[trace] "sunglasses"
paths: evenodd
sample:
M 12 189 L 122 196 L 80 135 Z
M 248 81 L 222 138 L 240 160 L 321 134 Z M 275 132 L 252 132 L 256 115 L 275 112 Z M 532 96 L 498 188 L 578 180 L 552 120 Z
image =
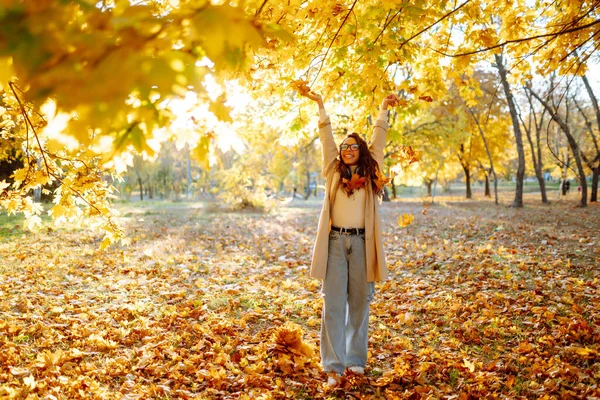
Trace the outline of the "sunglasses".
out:
M 359 150 L 359 144 L 349 144 L 351 145 L 346 144 L 342 144 L 341 146 L 340 144 L 340 149 L 343 151 L 350 149 L 353 151 L 355 151 Z

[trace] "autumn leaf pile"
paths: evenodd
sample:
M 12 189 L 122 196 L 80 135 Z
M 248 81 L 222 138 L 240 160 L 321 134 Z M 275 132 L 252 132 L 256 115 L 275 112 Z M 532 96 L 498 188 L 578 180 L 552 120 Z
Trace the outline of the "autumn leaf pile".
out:
M 83 230 L 58 231 L 50 229 L 24 235 L 19 228 L 0 225 L 0 398 L 93 399 L 200 398 L 204 399 L 297 398 L 586 398 L 600 395 L 599 233 L 597 209 L 582 210 L 564 202 L 516 210 L 483 202 L 434 204 L 423 214 L 424 205 L 413 201 L 382 204 L 384 238 L 391 279 L 378 285 L 371 311 L 369 358 L 366 376 L 347 375 L 338 389 L 326 390 L 319 362 L 318 343 L 322 301 L 319 282 L 307 276 L 320 203 L 296 201 L 269 214 L 215 213 L 200 205 L 170 204 L 128 206 L 121 218 L 133 243 L 100 252 L 101 235 Z M 397 224 L 403 213 L 415 216 L 412 224 L 402 227 Z

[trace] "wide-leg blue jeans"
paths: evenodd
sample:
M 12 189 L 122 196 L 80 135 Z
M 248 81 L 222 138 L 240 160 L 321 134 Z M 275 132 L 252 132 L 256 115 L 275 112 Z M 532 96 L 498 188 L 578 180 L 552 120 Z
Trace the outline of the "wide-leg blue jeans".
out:
M 374 292 L 374 283 L 367 281 L 366 272 L 365 240 L 363 235 L 342 233 L 335 231 L 331 231 L 329 237 L 329 248 L 327 270 L 322 289 L 324 297 L 321 331 L 321 358 L 324 371 L 328 372 L 334 371 L 342 375 L 346 367 L 359 366 L 365 368 L 368 350 L 368 334 L 369 308 Z

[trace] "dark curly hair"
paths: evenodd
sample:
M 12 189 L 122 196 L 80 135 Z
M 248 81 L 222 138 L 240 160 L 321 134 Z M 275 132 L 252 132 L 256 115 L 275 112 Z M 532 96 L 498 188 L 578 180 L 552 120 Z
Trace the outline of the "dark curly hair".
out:
M 374 191 L 378 195 L 382 194 L 382 190 L 378 188 L 375 182 L 380 167 L 371 154 L 367 143 L 358 133 L 354 132 L 349 134 L 348 134 L 342 143 L 346 141 L 349 138 L 354 138 L 359 146 L 360 154 L 358 159 L 356 172 L 361 177 L 367 177 L 366 184 L 371 184 Z M 339 151 L 339 155 L 338 162 L 335 169 L 340 173 L 340 183 L 349 197 L 354 191 L 345 184 L 343 180 L 345 178 L 349 180 L 352 175 L 350 168 L 343 160 L 341 148 Z

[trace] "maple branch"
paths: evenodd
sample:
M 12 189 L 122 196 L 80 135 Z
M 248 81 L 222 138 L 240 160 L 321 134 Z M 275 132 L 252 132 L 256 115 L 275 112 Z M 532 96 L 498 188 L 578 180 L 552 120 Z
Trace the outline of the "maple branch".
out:
M 80 159 L 74 158 L 73 159 L 59 156 L 55 154 L 48 152 L 48 154 L 49 158 L 58 160 L 69 163 L 73 168 L 77 168 L 76 167 L 75 163 L 78 162 L 82 164 L 88 171 L 91 171 L 93 168 L 88 165 L 87 164 L 87 163 Z M 102 170 L 99 171 L 103 173 L 107 171 L 107 170 L 102 171 Z
M 528 57 L 532 56 L 537 53 L 542 49 L 548 46 L 550 42 L 559 36 L 555 36 L 544 41 L 526 55 L 524 55 L 514 67 L 516 67 L 521 63 L 527 60 Z M 574 50 L 561 59 L 559 62 L 563 62 L 566 58 L 575 53 L 581 48 L 589 41 L 594 39 L 600 32 L 595 32 L 592 37 L 588 39 L 584 42 L 577 45 Z M 581 62 L 581 64 L 585 63 L 598 48 L 598 46 L 593 46 L 594 50 L 585 56 L 585 57 Z M 584 17 L 581 17 L 567 24 L 563 24 L 563 26 L 573 25 L 582 19 Z M 584 16 L 588 15 L 593 9 L 590 9 Z
M 9 85 L 20 107 L 21 112 L 26 122 L 27 131 L 28 133 L 30 127 L 38 145 L 48 176 L 53 178 L 59 182 L 69 190 L 71 191 L 82 200 L 91 208 L 95 210 L 103 217 L 109 226 L 111 226 L 115 231 L 119 231 L 117 225 L 112 221 L 110 217 L 105 217 L 100 209 L 88 200 L 78 191 L 69 185 L 64 185 L 64 181 L 56 174 L 52 172 L 46 158 L 46 152 L 43 148 L 34 126 L 26 110 L 22 101 L 17 93 L 18 86 L 14 82 L 10 81 Z M 27 147 L 29 147 L 28 140 L 27 142 Z M 31 166 L 31 162 L 27 163 Z M 85 163 L 83 164 L 89 169 Z M 29 160 L 29 154 L 28 156 L 28 162 Z
M 459 57 L 477 54 L 488 51 L 503 47 L 507 45 L 529 41 L 537 39 L 549 37 L 553 39 L 561 35 L 575 32 L 589 28 L 597 24 L 600 24 L 600 19 L 585 25 L 557 32 L 538 35 L 524 38 L 508 40 L 504 42 L 499 44 L 468 52 L 453 54 L 446 53 L 440 50 L 434 49 L 437 53 L 449 57 Z
M 558 108 L 556 107 L 553 109 L 551 105 L 546 101 L 539 96 L 536 92 L 534 92 L 530 84 L 525 86 L 526 90 L 530 92 L 530 94 L 538 100 L 543 107 L 547 109 L 549 116 L 551 117 L 548 123 L 549 126 L 553 120 L 561 128 L 567 139 L 570 146 L 571 144 L 572 138 L 563 127 L 566 126 L 563 120 L 558 117 Z M 549 143 L 549 129 L 547 129 L 547 141 L 548 147 L 551 153 L 561 166 L 564 166 L 570 169 L 577 175 L 578 173 L 575 169 L 561 160 L 552 149 Z M 572 147 L 571 149 L 575 157 L 575 149 Z
M 595 146 L 598 156 L 600 156 L 600 149 L 594 133 L 593 130 L 592 124 L 582 107 L 576 99 L 577 98 L 573 97 L 573 100 L 577 108 L 584 120 L 585 124 L 586 127 L 590 134 L 592 138 L 592 141 Z
M 583 42 L 578 44 L 575 48 L 564 56 L 559 60 L 559 63 L 565 61 L 566 59 L 574 54 L 577 54 L 577 50 L 582 47 L 588 42 L 594 40 L 596 36 L 600 34 L 600 31 L 599 31 L 595 33 L 589 38 Z
M 387 28 L 391 23 L 403 10 L 403 8 L 400 8 L 396 14 L 388 21 L 387 18 L 388 18 L 390 13 L 391 13 L 391 9 L 388 13 L 388 16 L 386 17 L 386 21 L 384 24 L 384 26 L 375 39 L 372 44 L 373 45 L 375 45 L 378 40 Z
M 427 27 L 424 28 L 400 44 L 399 50 L 407 43 L 423 33 L 434 27 L 436 25 L 456 12 L 470 2 L 470 0 L 466 0 L 465 2 L 460 5 L 443 16 L 432 24 Z
M 266 4 L 267 4 L 268 0 L 264 0 L 260 7 L 259 8 L 256 12 L 255 14 L 255 18 L 257 18 L 259 16 L 263 9 Z
M 563 24 L 551 25 L 548 27 L 559 27 L 574 26 L 582 20 L 593 12 L 597 7 L 598 3 L 594 4 L 592 4 L 592 6 L 583 14 L 579 16 L 573 20 Z
M 327 31 L 325 28 L 317 41 L 316 41 L 314 46 L 313 47 L 310 51 L 308 51 L 309 54 L 316 50 L 317 47 L 321 44 L 321 40 L 326 33 Z M 327 26 L 329 23 L 329 18 L 326 23 Z M 314 58 L 313 59 L 314 61 Z M 312 64 L 312 61 L 311 62 Z
M 315 82 L 319 75 L 325 62 L 329 52 L 341 30 L 354 8 L 358 1 L 359 0 L 355 0 L 341 24 L 337 31 L 336 32 L 323 58 L 323 60 L 316 75 L 311 84 L 311 86 Z
M 37 142 L 40 149 L 40 153 L 41 153 L 48 176 L 54 176 L 51 172 L 45 156 L 45 154 L 38 136 L 34 126 L 30 119 L 28 114 L 24 107 L 22 102 L 15 89 L 15 83 L 11 81 L 9 85 L 20 107 L 21 112 L 26 122 L 26 127 L 29 125 Z M 27 147 L 29 147 L 28 140 L 27 141 Z M 27 127 L 27 133 L 29 130 Z

